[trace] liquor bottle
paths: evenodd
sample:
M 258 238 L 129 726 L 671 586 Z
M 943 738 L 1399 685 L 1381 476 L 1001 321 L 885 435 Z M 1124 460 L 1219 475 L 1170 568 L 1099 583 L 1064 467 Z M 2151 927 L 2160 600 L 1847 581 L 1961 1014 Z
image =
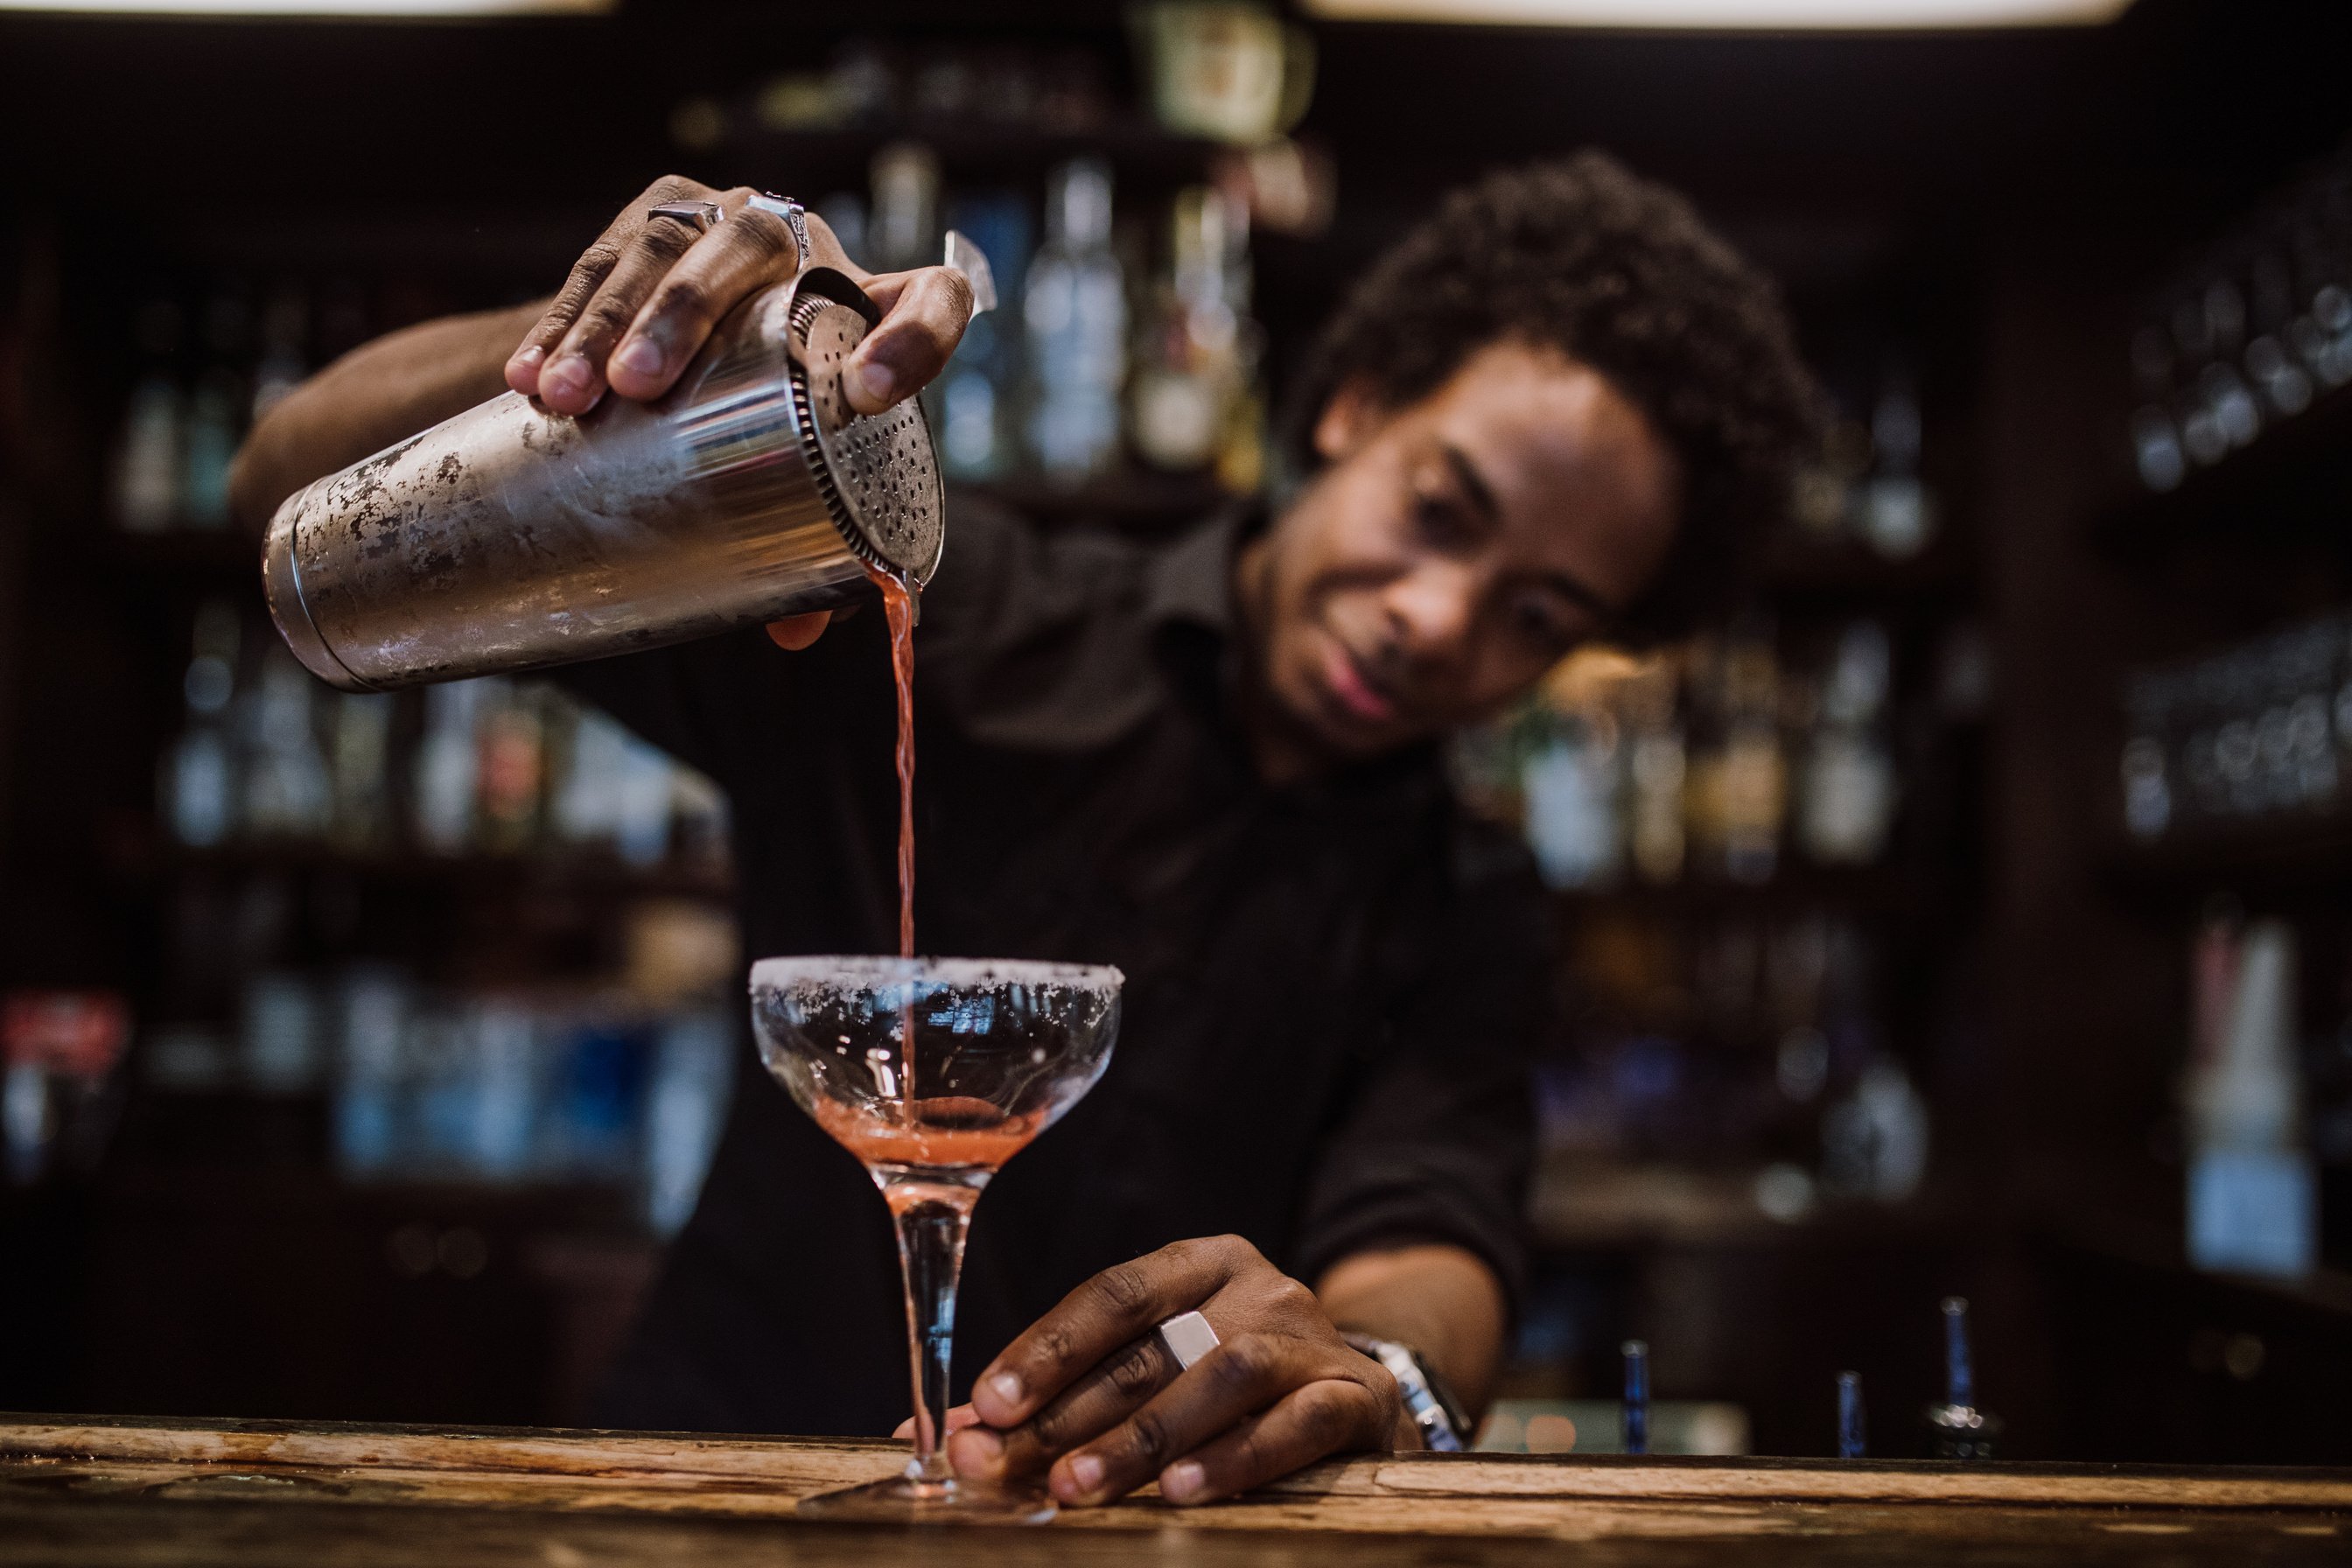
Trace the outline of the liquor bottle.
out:
M 1112 186 L 1109 169 L 1098 160 L 1082 158 L 1058 168 L 1049 185 L 1045 239 L 1029 270 L 1024 310 L 1032 391 L 1027 420 L 1028 446 L 1040 468 L 1056 480 L 1076 481 L 1110 469 L 1119 452 L 1119 392 L 1126 374 L 1127 308 L 1123 270 L 1110 246 Z
M 1810 857 L 1822 863 L 1864 864 L 1875 860 L 1885 848 L 1896 799 L 1895 770 L 1885 731 L 1884 717 L 1891 679 L 1891 658 L 1886 632 L 1874 623 L 1862 622 L 1845 629 L 1820 693 L 1818 721 L 1811 734 L 1804 769 L 1801 832 Z
M 1623 817 L 1619 806 L 1623 770 L 1618 727 L 1604 709 L 1555 714 L 1550 737 L 1528 759 L 1523 774 L 1527 836 L 1545 881 L 1555 888 L 1590 888 L 1613 881 L 1624 858 Z
M 940 456 L 945 471 L 957 479 L 986 480 L 1002 478 L 1013 468 L 1019 443 L 1012 394 L 1017 374 L 1018 337 L 999 325 L 1017 310 L 1032 243 L 1030 217 L 1024 202 L 1007 192 L 960 198 L 951 208 L 951 226 L 971 238 L 988 258 L 1003 310 L 973 318 L 936 391 Z
M 2191 442 L 2192 454 L 2208 462 L 2216 461 L 2230 450 L 2249 446 L 2260 434 L 2263 423 L 2260 405 L 2237 368 L 2244 340 L 2245 309 L 2243 297 L 2232 277 L 2223 275 L 2208 281 L 2196 306 L 2205 316 L 2201 337 L 2206 360 L 2189 391 L 2194 410 L 2189 417 L 2198 431 Z
M 158 533 L 174 524 L 180 492 L 183 401 L 173 362 L 180 345 L 180 310 L 172 301 L 157 299 L 141 309 L 134 320 L 134 338 L 144 365 L 130 399 L 111 479 L 113 516 L 120 529 L 131 533 Z
M 184 526 L 193 531 L 215 531 L 226 526 L 229 517 L 228 479 L 238 439 L 238 389 L 234 376 L 217 368 L 205 372 L 188 400 L 184 432 L 179 513 Z
M 1850 1095 L 1825 1110 L 1822 1122 L 1823 1184 L 1834 1193 L 1895 1205 L 1911 1197 L 1925 1177 L 1928 1153 L 1929 1127 L 1927 1105 L 1900 1065 L 1891 1058 L 1881 1057 L 1863 1070 Z
M 1670 723 L 1637 731 L 1631 746 L 1631 820 L 1629 835 L 1633 862 L 1644 879 L 1654 884 L 1671 884 L 1681 878 L 1686 856 L 1685 807 L 1687 757 L 1683 732 L 1677 725 Z
M 919 143 L 898 142 L 877 153 L 871 163 L 872 209 L 866 238 L 874 254 L 870 266 L 880 271 L 899 271 L 936 262 L 940 232 L 938 220 L 940 176 L 937 156 Z
M 2341 166 L 2326 170 L 2284 195 L 2195 262 L 2165 308 L 2142 323 L 2132 341 L 2136 405 L 2128 423 L 2136 469 L 2144 487 L 2158 492 L 2177 488 L 2191 465 L 2211 465 L 2256 440 L 2265 429 L 2304 413 L 2320 392 L 2352 380 L 2352 279 L 2344 239 L 2352 214 L 2346 175 Z
M 2295 310 L 2292 268 L 2284 251 L 2269 244 L 2256 257 L 2250 268 L 2250 310 L 2254 335 L 2242 355 L 2244 369 L 2272 418 L 2289 419 L 2309 406 L 2315 391 L 2309 371 L 2293 356 L 2283 340 L 2294 322 Z
M 688 1012 L 668 1020 L 661 1031 L 646 1100 L 643 1200 L 647 1221 L 657 1236 L 675 1235 L 691 1214 L 710 1163 L 725 1118 L 731 1088 L 734 1036 L 730 1016 L 712 1009 Z
M 536 1114 L 541 1089 L 541 1018 L 514 997 L 493 995 L 480 998 L 468 1009 L 464 1032 L 467 1120 L 457 1152 L 467 1174 L 490 1182 L 514 1182 L 530 1176 L 535 1153 Z
M 460 855 L 472 847 L 478 781 L 477 722 L 485 694 L 485 682 L 477 679 L 449 682 L 426 688 L 425 730 L 415 753 L 413 803 L 415 834 L 418 843 L 433 853 Z
M 316 699 L 323 690 L 276 638 L 268 639 L 257 679 L 243 700 L 239 731 L 244 748 L 241 771 L 242 824 L 246 833 L 261 837 L 314 838 L 323 835 L 331 819 L 332 795 L 329 768 L 315 729 Z
M 1138 345 L 1129 397 L 1131 427 L 1138 453 L 1155 468 L 1181 470 L 1202 468 L 1216 456 L 1235 400 L 1241 393 L 1246 273 L 1235 257 L 1245 256 L 1246 214 L 1212 187 L 1199 186 L 1178 193 L 1171 213 L 1169 270 L 1155 282 Z
M 183 438 L 180 510 L 184 525 L 193 530 L 212 531 L 226 527 L 229 519 L 228 478 L 250 400 L 237 366 L 247 350 L 248 319 L 244 300 L 232 292 L 221 292 L 209 300 L 204 315 L 203 349 L 206 362 L 188 403 Z
M 1737 882 L 1768 881 L 1777 869 L 1780 835 L 1787 802 L 1787 771 L 1780 733 L 1780 679 L 1771 643 L 1759 627 L 1738 630 L 1705 661 L 1702 685 L 1712 731 L 1693 760 L 1692 825 L 1695 835 L 1709 850 L 1717 869 Z
M 333 699 L 331 761 L 332 782 L 331 835 L 339 847 L 349 852 L 364 853 L 385 848 L 391 836 L 391 732 L 394 698 L 384 693 L 342 693 Z
M 320 1002 L 315 987 L 301 974 L 268 971 L 253 977 L 246 985 L 240 1024 L 240 1062 L 247 1086 L 261 1093 L 291 1094 L 308 1091 L 318 1084 L 324 1057 Z
M 1650 660 L 1643 673 L 1625 683 L 1622 709 L 1628 733 L 1627 839 L 1635 870 L 1648 882 L 1665 885 L 1680 879 L 1685 862 L 1687 752 L 1677 704 L 1681 675 L 1676 662 L 1662 657 Z
M 2126 826 L 2135 837 L 2149 838 L 2201 819 L 2339 812 L 2346 804 L 2352 770 L 2352 619 L 2330 615 L 2188 662 L 2138 672 L 2125 686 L 2126 736 L 2120 761 Z
M 1895 374 L 1888 376 L 1871 415 L 1871 437 L 1874 458 L 1874 471 L 1861 490 L 1861 530 L 1865 539 L 1882 554 L 1896 559 L 1915 555 L 1931 541 L 1936 524 L 1932 498 L 1921 479 L 1922 422 L 1918 397 L 1906 374 Z
M 539 829 L 544 773 L 544 726 L 534 686 L 519 687 L 501 677 L 484 680 L 484 693 L 475 731 L 478 747 L 476 818 L 477 847 L 490 853 L 513 853 L 528 847 Z
M 818 200 L 811 208 L 833 230 L 837 243 L 852 260 L 866 267 L 872 258 L 867 237 L 867 209 L 865 196 L 854 192 L 835 192 Z
M 2202 1269 L 2293 1278 L 2307 1273 L 2317 1261 L 2316 1172 L 2304 1141 L 2302 1088 L 2298 1073 L 2296 950 L 2294 931 L 2281 921 L 2253 924 L 2239 941 L 2234 964 L 2200 954 L 2200 1037 L 2182 1089 L 2191 1148 L 2188 1176 L 2188 1249 L 2191 1263 Z
M 2177 488 L 2187 473 L 2187 461 L 2177 420 L 2169 403 L 2175 382 L 2175 353 L 2170 335 L 2159 325 L 2144 324 L 2131 339 L 2130 359 L 2137 405 L 2128 424 L 2135 469 L 2144 488 L 2161 493 Z
M 2159 671 L 2135 676 L 2127 684 L 2126 696 L 2126 736 L 2120 757 L 2120 777 L 2126 830 L 2136 838 L 2153 839 L 2162 836 L 2172 824 L 2175 805 L 2170 771 L 2170 723 L 2181 684 L 2178 678 Z
M 674 814 L 674 787 L 677 767 L 665 752 L 625 732 L 621 764 L 616 772 L 615 811 L 616 847 L 623 861 L 633 868 L 646 868 L 659 865 L 670 853 Z
M 670 850 L 674 763 L 666 754 L 641 741 L 596 710 L 577 710 L 569 726 L 569 743 L 560 784 L 551 792 L 551 822 L 556 837 L 567 843 L 609 848 L 629 866 L 643 868 L 659 864 Z
M 250 419 L 257 422 L 304 379 L 307 370 L 304 352 L 308 321 L 307 300 L 299 289 L 289 286 L 273 292 L 264 309 L 261 320 L 261 350 L 254 378 Z
M 568 846 L 609 847 L 618 832 L 618 774 L 625 764 L 627 732 L 598 710 L 583 708 L 567 700 L 562 703 L 554 730 L 560 760 L 550 795 L 550 829 L 556 841 Z
M 183 731 L 167 754 L 163 777 L 163 813 L 178 843 L 194 847 L 210 847 L 226 841 L 236 828 L 236 766 L 228 727 L 242 628 L 236 608 L 226 600 L 205 601 L 196 613 L 191 660 L 183 679 L 184 721 Z
M 341 976 L 334 998 L 335 1071 L 333 1095 L 333 1140 L 337 1169 L 346 1179 L 362 1180 L 393 1174 L 407 1156 L 413 1137 L 407 1096 L 409 1073 L 408 1034 L 415 1000 L 412 988 L 395 970 L 361 965 Z

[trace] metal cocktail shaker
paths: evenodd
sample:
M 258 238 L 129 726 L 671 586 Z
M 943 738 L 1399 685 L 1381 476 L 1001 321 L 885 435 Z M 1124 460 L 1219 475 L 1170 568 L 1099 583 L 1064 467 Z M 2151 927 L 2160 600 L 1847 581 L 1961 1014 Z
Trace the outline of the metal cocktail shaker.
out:
M 271 613 L 291 649 L 311 672 L 341 689 L 362 690 L 530 669 L 683 641 L 802 613 L 841 607 L 874 594 L 868 563 L 919 587 L 935 571 L 943 542 L 942 489 L 926 416 L 913 398 L 873 417 L 855 414 L 839 385 L 844 361 L 880 317 L 848 276 L 815 267 L 737 307 L 667 395 L 648 405 L 613 396 L 576 420 L 509 392 L 294 494 L 277 511 L 268 532 L 263 568 Z

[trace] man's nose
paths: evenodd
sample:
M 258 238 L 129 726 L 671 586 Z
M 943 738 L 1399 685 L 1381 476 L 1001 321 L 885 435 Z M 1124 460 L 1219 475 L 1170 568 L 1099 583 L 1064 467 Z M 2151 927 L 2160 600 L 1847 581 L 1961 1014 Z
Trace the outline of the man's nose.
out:
M 1417 666 L 1444 665 L 1461 656 L 1475 619 L 1478 585 L 1474 573 L 1459 563 L 1441 561 L 1423 563 L 1391 585 L 1386 606 L 1399 651 L 1408 662 Z

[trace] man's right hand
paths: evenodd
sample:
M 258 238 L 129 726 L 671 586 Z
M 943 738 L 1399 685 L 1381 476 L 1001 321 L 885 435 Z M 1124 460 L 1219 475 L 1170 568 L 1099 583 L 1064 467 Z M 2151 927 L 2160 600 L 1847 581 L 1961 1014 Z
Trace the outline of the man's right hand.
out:
M 559 413 L 584 414 L 609 391 L 635 401 L 649 401 L 667 392 L 720 319 L 745 297 L 793 276 L 802 265 L 793 236 L 782 217 L 748 204 L 755 193 L 745 186 L 721 192 L 681 176 L 657 180 L 621 212 L 576 263 L 565 283 L 505 364 L 506 384 Z M 877 413 L 921 389 L 945 367 L 971 318 L 971 290 L 961 272 L 937 266 L 883 275 L 868 274 L 850 260 L 821 217 L 806 219 L 815 262 L 841 270 L 860 284 L 883 311 L 882 321 L 852 354 L 844 377 L 852 405 L 864 414 Z M 699 233 L 688 220 L 647 215 L 656 205 L 701 202 L 718 205 L 727 217 Z
M 562 414 L 584 415 L 609 391 L 637 402 L 667 394 L 721 319 L 744 298 L 797 273 L 803 259 L 789 225 L 772 212 L 749 205 L 755 193 L 744 186 L 720 192 L 679 175 L 658 180 L 620 213 L 576 263 L 565 283 L 504 365 L 506 384 Z M 961 272 L 937 266 L 883 275 L 868 274 L 848 258 L 824 220 L 809 214 L 806 220 L 814 262 L 836 268 L 858 282 L 884 312 L 881 321 L 853 353 L 843 376 L 851 405 L 861 414 L 877 414 L 922 388 L 945 367 L 972 313 L 971 289 Z M 822 612 L 772 623 L 768 635 L 781 647 L 796 650 L 816 640 L 830 618 Z M 713 202 L 727 216 L 700 232 L 688 220 L 648 214 L 656 205 Z
M 751 205 L 748 188 L 720 192 L 683 178 L 664 178 L 631 202 L 579 259 L 562 290 L 547 305 L 445 319 L 393 332 L 329 365 L 274 407 L 249 434 L 232 471 L 236 511 L 257 535 L 286 495 L 495 395 L 501 384 L 564 414 L 585 414 L 609 391 L 637 401 L 667 393 L 725 314 L 746 297 L 798 271 L 797 245 L 782 218 Z M 844 380 L 853 407 L 877 414 L 928 384 L 948 363 L 970 318 L 971 290 L 961 273 L 937 266 L 877 277 L 853 264 L 821 218 L 807 219 L 814 258 L 856 279 L 884 314 L 850 358 Z M 653 205 L 710 201 L 730 215 L 702 233 L 688 221 L 646 216 Z M 772 624 L 769 636 L 789 649 L 813 643 L 828 621 L 822 612 Z

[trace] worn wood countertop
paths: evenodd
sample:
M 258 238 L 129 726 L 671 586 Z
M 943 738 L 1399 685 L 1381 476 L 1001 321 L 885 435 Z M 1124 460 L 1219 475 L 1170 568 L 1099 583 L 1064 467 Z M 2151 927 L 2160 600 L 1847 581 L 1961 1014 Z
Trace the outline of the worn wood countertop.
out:
M 918 1531 L 796 1521 L 798 1498 L 887 1476 L 902 1462 L 902 1444 L 549 1431 L 0 1415 L 0 1564 L 188 1564 L 582 1568 L 597 1563 L 861 1565 L 923 1557 L 942 1564 L 1053 1563 L 1059 1568 L 1171 1568 L 1273 1562 L 1298 1568 L 1590 1563 L 1637 1568 L 1758 1564 L 2343 1564 L 2352 1562 L 2352 1471 L 2183 1469 L 2014 1464 L 1971 1468 L 1897 1462 L 1381 1455 L 1325 1463 L 1241 1501 L 1181 1511 L 1148 1495 L 1108 1509 L 1066 1511 L 1049 1527 Z

